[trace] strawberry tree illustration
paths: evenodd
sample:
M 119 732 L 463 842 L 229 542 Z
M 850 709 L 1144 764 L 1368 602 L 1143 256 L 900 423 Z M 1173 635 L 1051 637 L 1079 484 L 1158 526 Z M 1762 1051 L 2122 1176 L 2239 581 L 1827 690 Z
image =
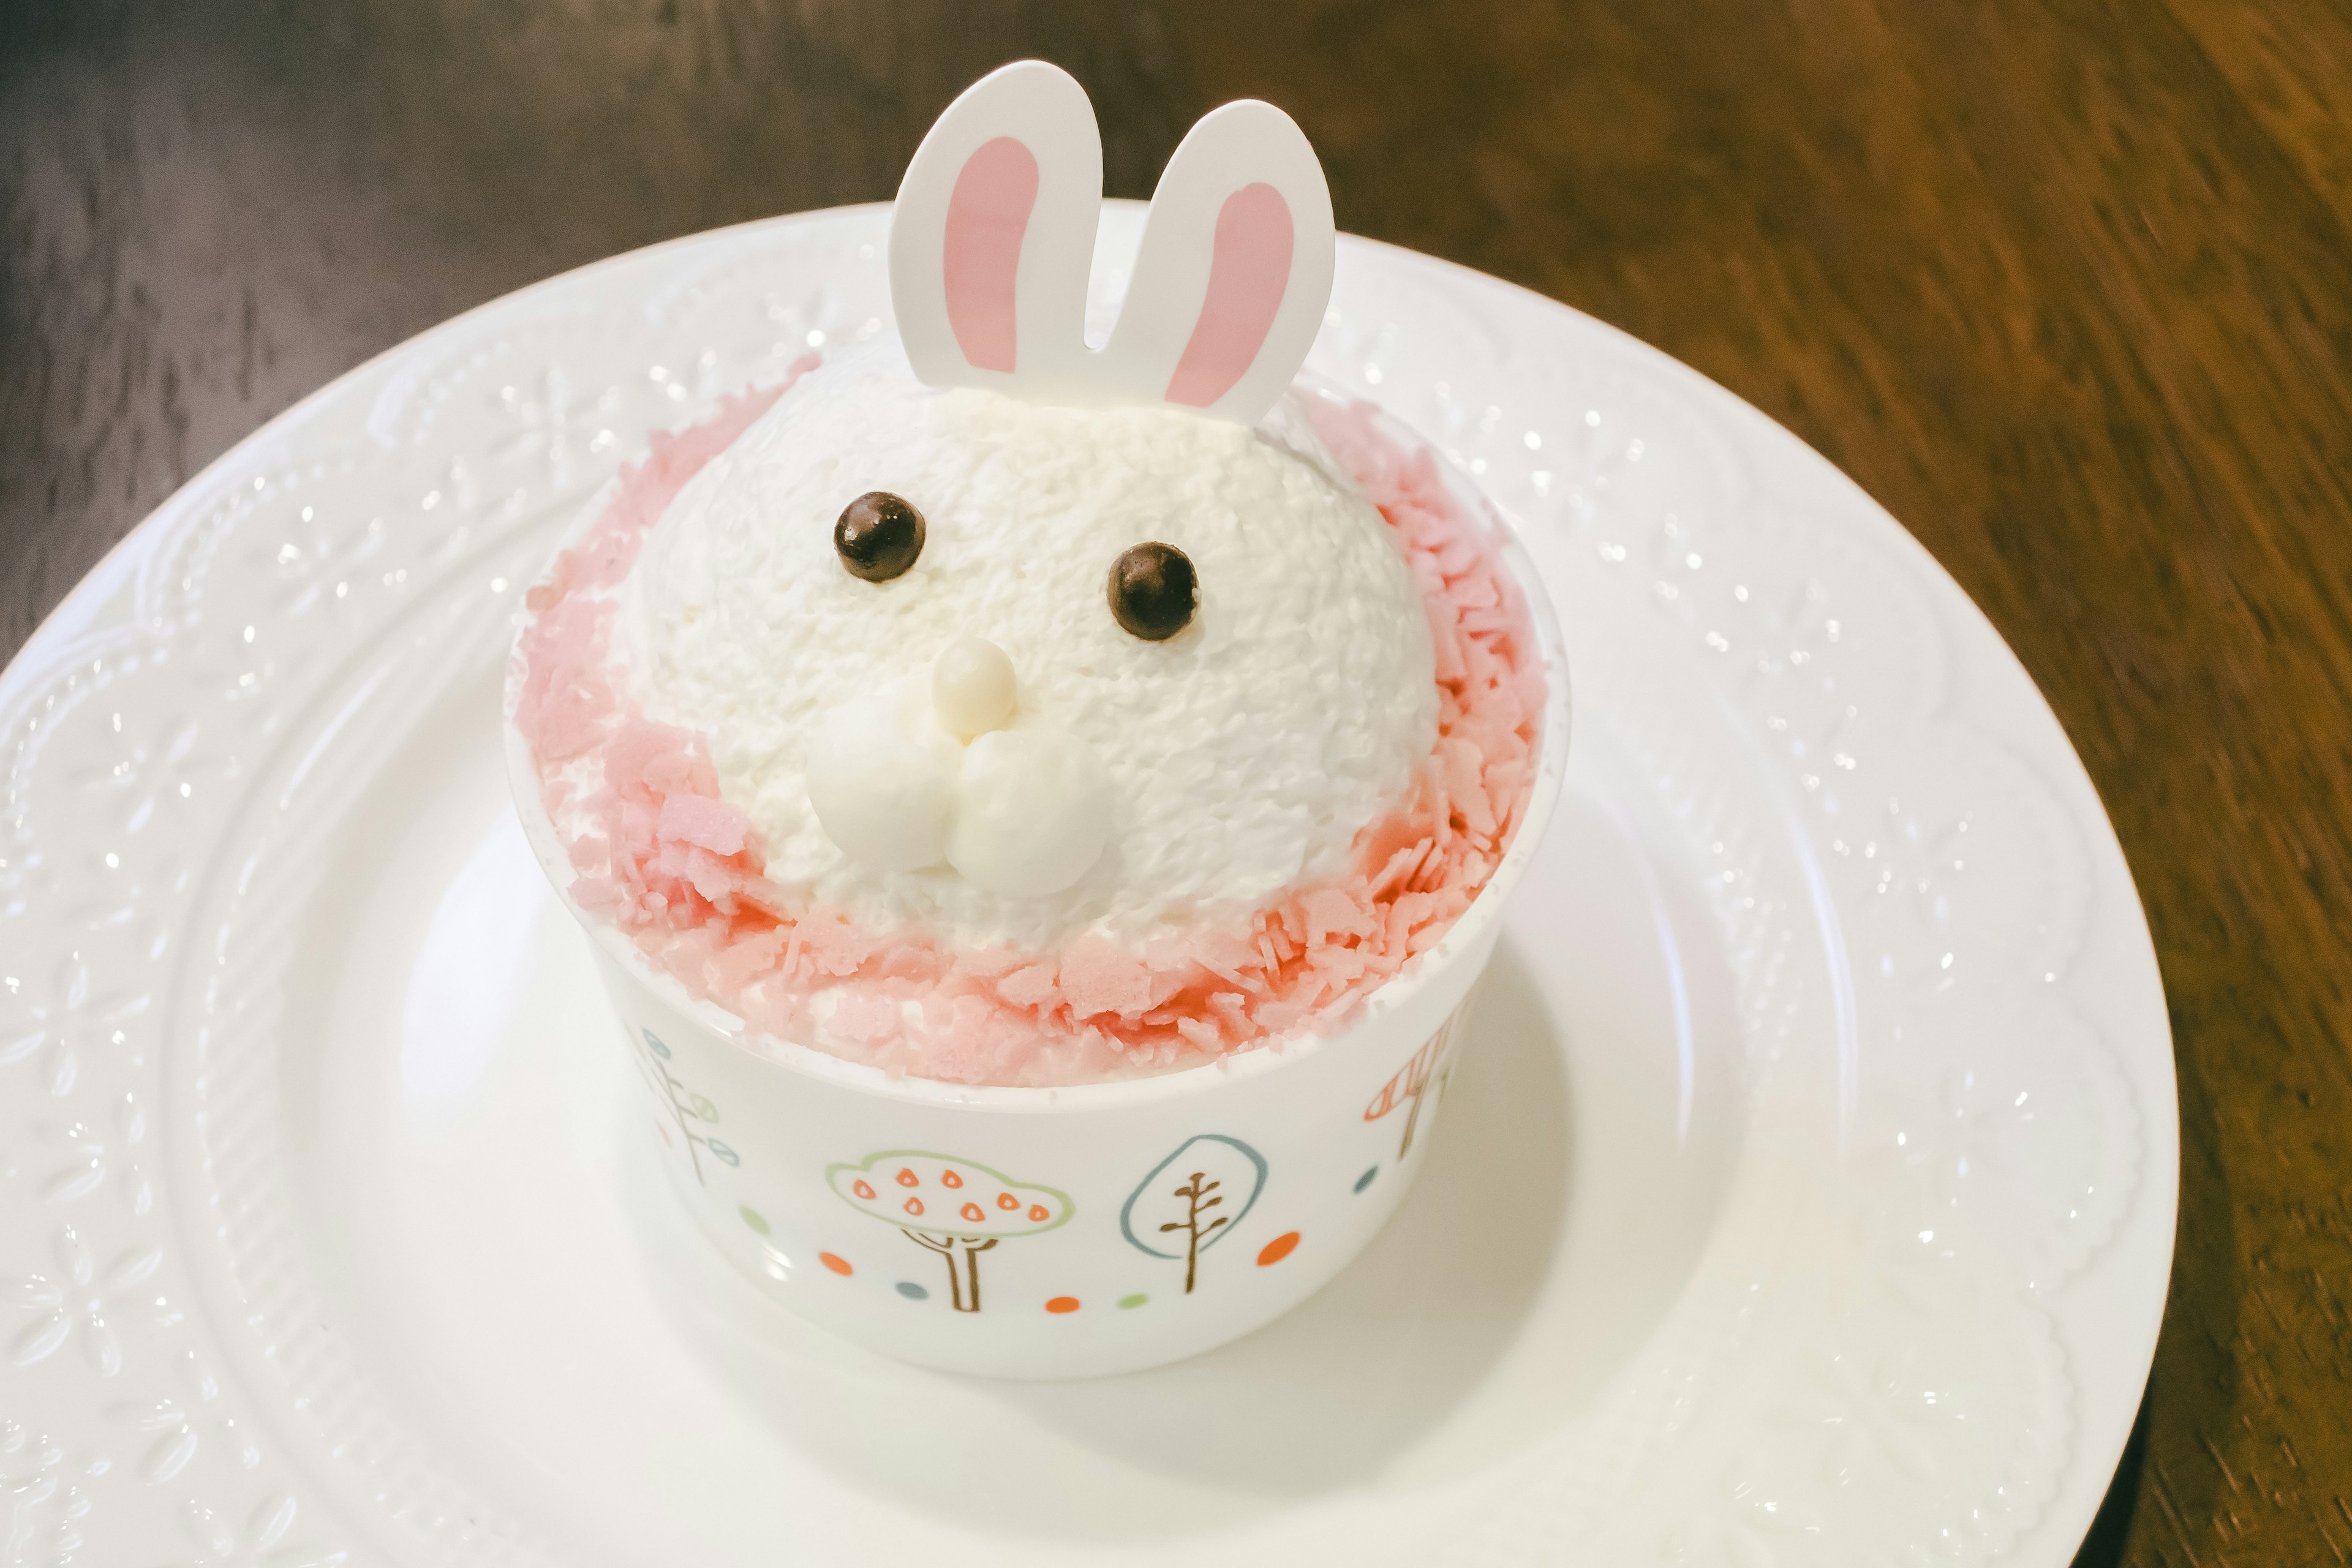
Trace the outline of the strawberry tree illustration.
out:
M 945 1259 L 954 1310 L 978 1313 L 982 1303 L 978 1258 L 1003 1240 L 1048 1231 L 1066 1223 L 1075 1210 L 1070 1198 L 1055 1188 L 1018 1183 L 979 1163 L 921 1151 L 894 1150 L 873 1153 L 858 1163 L 835 1163 L 825 1173 L 832 1190 L 862 1213 L 897 1226 L 911 1240 Z
M 1121 1211 L 1121 1229 L 1129 1243 L 1152 1257 L 1185 1260 L 1185 1294 L 1194 1291 L 1200 1255 L 1236 1228 L 1262 1192 L 1268 1173 L 1265 1160 L 1244 1142 L 1221 1134 L 1199 1134 L 1188 1140 L 1158 1164 L 1129 1196 Z
M 1402 1105 L 1407 1108 L 1397 1158 L 1402 1161 L 1411 1149 L 1425 1097 L 1433 1091 L 1441 1093 L 1451 1072 L 1454 1047 L 1465 1026 L 1468 1012 L 1467 1004 L 1458 1008 L 1433 1036 L 1383 1087 L 1364 1110 L 1361 1119 L 1368 1123 L 1382 1119 Z

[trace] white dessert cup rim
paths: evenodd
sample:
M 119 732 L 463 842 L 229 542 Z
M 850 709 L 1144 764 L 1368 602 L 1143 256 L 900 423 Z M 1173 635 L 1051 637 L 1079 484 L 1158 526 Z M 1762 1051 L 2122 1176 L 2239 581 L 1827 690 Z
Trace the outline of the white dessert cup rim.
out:
M 1242 1079 L 1279 1069 L 1345 1041 L 1356 1029 L 1354 1023 L 1329 1035 L 1306 1032 L 1283 1037 L 1178 1071 L 1074 1085 L 974 1085 L 896 1073 L 800 1043 L 766 1037 L 764 1048 L 748 1044 L 749 1024 L 716 1003 L 695 998 L 613 924 L 579 907 L 570 890 L 577 874 L 545 808 L 536 755 L 513 721 L 519 650 L 510 658 L 502 703 L 501 736 L 510 795 L 531 850 L 564 907 L 620 970 L 679 1013 L 712 1030 L 758 1061 L 886 1099 L 1015 1114 L 1064 1114 L 1125 1108 L 1205 1093 Z M 1484 950 L 1514 887 L 1539 847 L 1565 781 L 1571 710 L 1564 635 L 1538 569 L 1527 552 L 1517 524 L 1423 437 L 1374 403 L 1374 419 L 1401 441 L 1437 454 L 1440 473 L 1459 500 L 1496 525 L 1501 557 L 1527 605 L 1547 683 L 1538 766 L 1520 822 L 1494 873 L 1438 942 L 1363 998 L 1366 1012 L 1385 1012 L 1408 1001 L 1440 972 Z M 549 559 L 575 543 L 609 505 L 609 486 L 569 526 Z M 1299 378 L 1328 398 L 1340 396 L 1311 374 Z M 518 632 L 528 623 L 528 610 L 519 613 Z

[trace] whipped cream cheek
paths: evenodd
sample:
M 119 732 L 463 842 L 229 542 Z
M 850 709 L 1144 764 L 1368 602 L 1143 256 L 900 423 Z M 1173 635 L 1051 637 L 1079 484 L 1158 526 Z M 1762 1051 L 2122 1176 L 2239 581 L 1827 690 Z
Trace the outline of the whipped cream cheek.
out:
M 1328 1030 L 1449 927 L 1486 884 L 1519 820 L 1533 776 L 1545 686 L 1527 614 L 1486 523 L 1463 510 L 1425 450 L 1401 450 L 1359 411 L 1289 410 L 1286 441 L 1163 410 L 1139 410 L 1105 457 L 1098 413 L 1079 431 L 1044 430 L 1062 412 L 912 387 L 869 359 L 731 404 L 713 421 L 655 443 L 528 604 L 533 617 L 518 644 L 515 722 L 539 760 L 546 805 L 576 869 L 574 901 L 628 932 L 660 968 L 765 1035 L 925 1078 L 975 1083 L 1057 1085 L 1177 1069 L 1305 1029 Z M 999 899 L 946 869 L 881 872 L 835 846 L 809 805 L 803 743 L 833 710 L 929 668 L 932 651 L 975 634 L 1005 649 L 1015 670 L 1015 719 L 1090 748 L 1112 780 L 1109 848 L 1071 889 L 1048 898 Z M 1104 601 L 1108 563 L 1144 538 L 1177 544 L 1199 568 L 1200 624 L 1158 644 L 1121 632 Z M 892 583 L 850 580 L 832 556 L 831 516 L 862 490 L 889 488 L 930 519 L 921 559 Z

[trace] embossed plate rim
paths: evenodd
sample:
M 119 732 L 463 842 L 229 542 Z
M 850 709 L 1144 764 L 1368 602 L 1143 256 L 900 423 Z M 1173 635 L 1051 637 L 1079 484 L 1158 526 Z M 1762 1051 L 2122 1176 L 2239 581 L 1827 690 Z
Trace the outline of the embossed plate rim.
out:
M 1744 463 L 1760 511 L 1799 497 L 1836 515 L 1823 538 L 1844 532 L 1883 554 L 1949 626 L 1958 693 L 1948 705 L 1954 714 L 2025 752 L 2084 842 L 2109 945 L 2101 964 L 2141 985 L 2155 982 L 2153 956 L 2119 847 L 2062 731 L 1996 633 L 1909 535 L 1796 438 L 1685 366 L 1550 301 L 1441 261 L 1351 238 L 1342 268 L 1422 280 L 1467 311 L 1478 307 L 1572 339 L 1614 373 L 1703 405 Z M 372 360 L 296 405 L 213 463 L 117 546 L 51 616 L 0 679 L 0 712 L 16 712 L 47 679 L 71 696 L 71 671 L 134 638 L 153 570 L 256 471 L 297 463 L 315 426 L 339 408 L 373 440 L 397 412 L 393 393 L 486 323 L 507 321 L 523 329 L 560 315 L 559 301 L 634 268 L 646 275 L 646 307 L 667 309 L 751 259 L 760 241 L 796 226 L 877 225 L 883 208 L 863 208 L 765 220 L 601 261 L 480 308 Z M 2140 1193 L 2131 1221 L 2130 1259 L 2098 1237 L 2075 1280 L 2038 1301 L 2068 1342 L 2080 1347 L 2094 1331 L 2119 1346 L 2090 1390 L 2076 1388 L 2074 1455 L 2016 1548 L 2019 1560 L 2063 1563 L 2090 1520 L 2131 1422 L 2154 1341 L 2168 1269 L 2179 1161 L 2168 1041 L 2159 990 L 2133 999 L 2154 1021 L 2114 1041 L 2137 1102 Z M 290 1496 L 244 1519 L 206 1524 L 204 1549 L 289 1552 L 306 1539 Z M 71 1495 L 19 1428 L 0 1428 L 0 1479 L 20 1483 L 17 1500 Z M 184 1464 L 196 1418 L 165 1402 L 152 1415 L 151 1465 Z M 135 1258 L 63 1262 L 0 1257 L 0 1269 L 37 1274 L 110 1268 L 126 1279 L 153 1266 Z M 2126 1326 L 2087 1309 L 2089 1279 L 2108 1287 L 2125 1271 L 2139 1321 Z M 201 1374 L 178 1404 L 195 1413 L 215 1397 Z M 1387 402 L 1397 387 L 1370 389 L 1360 363 L 1339 371 Z M 1463 456 L 1479 462 L 1477 438 L 1464 438 Z M 1337 341 L 1318 347 L 1320 359 L 1343 352 Z M 1399 409 L 1426 429 L 1427 411 Z

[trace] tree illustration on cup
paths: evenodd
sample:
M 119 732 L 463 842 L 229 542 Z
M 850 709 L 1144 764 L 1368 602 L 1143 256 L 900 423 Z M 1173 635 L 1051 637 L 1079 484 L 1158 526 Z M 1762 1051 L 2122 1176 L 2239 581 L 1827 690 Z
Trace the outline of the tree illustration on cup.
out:
M 642 1049 L 636 1056 L 647 1085 L 668 1115 L 685 1146 L 699 1184 L 709 1184 L 700 1156 L 703 1150 L 728 1166 L 739 1166 L 741 1157 L 728 1143 L 696 1128 L 716 1125 L 719 1120 L 717 1109 L 707 1097 L 691 1089 L 670 1069 L 671 1049 L 649 1028 L 640 1030 Z M 669 1128 L 657 1122 L 667 1142 Z
M 1075 1206 L 1066 1194 L 1046 1186 L 1020 1184 L 979 1163 L 921 1151 L 894 1150 L 873 1153 L 858 1163 L 838 1163 L 826 1168 L 830 1188 L 861 1213 L 898 1226 L 910 1240 L 945 1259 L 954 1310 L 978 1313 L 982 1304 L 978 1258 L 1004 1240 L 1054 1229 L 1068 1221 Z
M 1234 1231 L 1262 1193 L 1267 1173 L 1266 1162 L 1256 1151 L 1239 1140 L 1221 1134 L 1199 1134 L 1186 1141 L 1151 1170 L 1121 1207 L 1121 1230 L 1130 1244 L 1152 1257 L 1185 1261 L 1184 1294 L 1194 1291 L 1200 1254 Z
M 1470 1009 L 1465 1000 L 1366 1106 L 1361 1118 L 1367 1123 L 1383 1119 L 1401 1105 L 1408 1107 L 1397 1155 L 1401 1162 L 1412 1146 L 1417 1122 L 1423 1110 L 1424 1099 L 1433 1091 L 1441 1094 L 1451 1073 L 1454 1047 L 1464 1029 Z

